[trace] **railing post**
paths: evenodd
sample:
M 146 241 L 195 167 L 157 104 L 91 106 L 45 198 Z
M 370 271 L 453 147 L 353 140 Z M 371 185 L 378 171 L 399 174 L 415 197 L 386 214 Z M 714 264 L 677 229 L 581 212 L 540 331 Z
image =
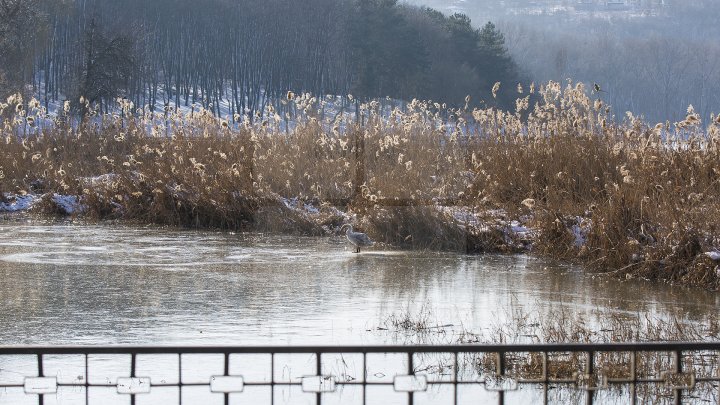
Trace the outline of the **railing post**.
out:
M 632 381 L 630 385 L 631 405 L 636 405 L 637 400 L 636 397 L 637 372 L 636 368 L 637 356 L 637 351 L 632 351 L 630 361 L 631 377 Z
M 414 353 L 412 352 L 408 352 L 408 375 L 414 375 L 414 366 L 413 361 Z M 409 405 L 413 405 L 414 403 L 414 398 L 413 391 L 409 391 L 408 394 L 408 403 Z
M 89 381 L 89 354 L 85 352 L 84 356 L 85 362 L 84 368 L 85 366 L 85 403 L 89 405 L 89 390 L 90 386 Z M 180 399 L 180 405 L 182 405 L 182 401 Z
M 586 405 L 592 405 L 594 401 L 595 386 L 592 385 L 596 383 L 595 378 L 593 375 L 595 370 L 594 363 L 594 351 L 588 351 L 587 354 L 588 357 L 585 371 L 588 378 L 591 379 L 588 383 L 588 388 L 590 388 L 586 390 Z
M 38 377 L 44 377 L 43 362 L 43 355 L 40 353 L 37 354 L 38 372 Z M 44 396 L 43 394 L 39 394 L 38 399 L 38 404 L 40 405 L 44 405 Z
M 130 377 L 135 379 L 136 375 L 136 353 L 131 353 L 131 364 Z M 135 405 L 136 401 L 135 394 L 130 394 L 130 403 L 131 405 Z
M 456 350 L 454 353 L 454 376 L 453 380 L 454 384 L 454 404 L 457 405 L 458 403 L 458 387 L 459 383 L 458 378 L 459 373 L 458 368 L 458 354 L 459 354 Z
M 543 380 L 543 404 L 546 405 L 548 404 L 548 386 L 549 382 L 548 371 L 548 352 L 543 352 L 542 355 L 543 362 L 542 360 Z
M 362 382 L 363 392 L 363 405 L 367 405 L 367 377 L 368 375 L 367 370 L 368 372 L 367 363 L 367 352 L 363 350 L 363 378 Z
M 502 379 L 504 375 L 505 371 L 505 352 L 502 351 L 497 353 L 498 359 L 497 357 L 497 362 L 496 373 L 498 379 Z M 500 405 L 504 405 L 505 401 L 504 391 L 502 386 L 498 393 L 498 402 Z
M 182 353 L 178 353 L 178 389 L 179 401 L 179 405 L 182 405 L 182 396 L 183 392 L 182 388 L 183 384 L 182 377 Z
M 275 369 L 275 362 L 274 364 L 275 356 L 275 352 L 271 353 L 271 366 L 270 377 L 271 387 L 270 385 L 271 393 L 271 405 L 274 405 L 274 399 L 275 395 L 274 391 L 275 387 L 274 375 Z
M 224 376 L 229 376 L 229 359 L 230 353 L 226 352 L 225 354 L 224 352 Z M 225 405 L 229 405 L 230 401 L 229 400 L 229 393 L 224 393 L 224 403 Z
M 682 350 L 675 350 L 675 365 L 676 370 L 675 370 L 678 375 L 682 373 L 683 369 L 682 362 Z M 679 388 L 674 390 L 674 401 L 676 405 L 682 405 L 682 390 L 683 389 Z
M 322 372 L 321 356 L 321 352 L 319 351 L 315 353 L 316 359 L 316 372 L 318 376 L 320 376 L 322 382 L 323 375 Z M 317 391 L 316 396 L 316 403 L 317 405 L 321 405 L 322 401 L 322 393 Z

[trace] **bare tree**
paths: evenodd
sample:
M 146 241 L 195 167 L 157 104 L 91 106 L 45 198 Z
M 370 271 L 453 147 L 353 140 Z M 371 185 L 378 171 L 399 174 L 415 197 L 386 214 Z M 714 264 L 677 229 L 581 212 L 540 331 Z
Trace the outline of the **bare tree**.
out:
M 41 0 L 0 0 L 0 96 L 24 90 L 24 85 L 32 80 L 32 70 L 36 51 L 43 48 L 46 35 L 46 20 L 41 10 Z

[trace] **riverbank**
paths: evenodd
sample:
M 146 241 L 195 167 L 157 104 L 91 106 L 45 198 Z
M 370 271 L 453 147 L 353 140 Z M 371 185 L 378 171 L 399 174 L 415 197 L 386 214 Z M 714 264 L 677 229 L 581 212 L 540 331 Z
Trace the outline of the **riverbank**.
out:
M 394 110 L 374 103 L 359 106 L 359 121 L 347 114 L 323 115 L 324 101 L 305 95 L 288 101 L 300 115 L 292 116 L 291 125 L 270 106 L 261 119 L 240 116 L 218 119 L 201 109 L 190 114 L 158 114 L 136 109 L 121 100 L 121 114 L 96 115 L 83 124 L 74 123 L 69 116 L 48 117 L 36 102 L 14 98 L 3 104 L 7 118 L 2 131 L 3 147 L 0 153 L 0 212 L 25 211 L 41 216 L 54 215 L 188 227 L 320 235 L 334 234 L 343 223 L 351 223 L 387 248 L 452 250 L 470 252 L 526 252 L 581 263 L 591 271 L 623 278 L 641 278 L 720 290 L 720 117 L 705 125 L 690 107 L 683 122 L 651 125 L 630 114 L 621 121 L 611 118 L 601 99 L 578 86 L 549 83 L 531 94 L 520 94 L 515 113 L 489 109 L 450 109 L 435 103 L 414 101 Z

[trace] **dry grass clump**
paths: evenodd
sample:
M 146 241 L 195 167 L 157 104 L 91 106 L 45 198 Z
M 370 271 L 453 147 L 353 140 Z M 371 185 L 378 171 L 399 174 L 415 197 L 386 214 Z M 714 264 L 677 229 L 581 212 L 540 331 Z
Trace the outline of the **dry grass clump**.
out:
M 289 208 L 280 198 L 274 198 L 266 197 L 260 199 L 254 212 L 252 229 L 263 232 L 318 236 L 323 235 L 342 224 L 343 218 L 338 215 L 334 212 L 329 210 L 322 210 L 315 218 L 311 218 L 306 214 L 301 211 Z
M 129 114 L 104 116 L 99 122 L 85 122 L 72 126 L 59 118 L 46 128 L 32 128 L 21 135 L 17 134 L 19 127 L 5 122 L 2 162 L 6 179 L 2 182 L 18 191 L 52 192 L 80 197 L 86 215 L 97 218 L 119 218 L 161 224 L 241 229 L 251 222 L 258 203 L 252 185 L 252 146 L 249 130 L 232 131 L 204 110 L 192 117 L 176 117 L 161 124 L 148 117 L 134 117 Z M 37 208 L 47 213 L 54 212 L 52 199 L 44 198 Z
M 503 321 L 494 323 L 486 333 L 478 334 L 462 331 L 459 338 L 461 342 L 490 343 L 589 343 L 687 341 L 717 341 L 720 337 L 717 316 L 711 315 L 703 323 L 691 322 L 672 317 L 668 318 L 652 317 L 648 315 L 612 314 L 597 313 L 589 315 L 571 312 L 565 306 L 542 313 L 519 308 L 506 313 Z M 583 372 L 587 359 L 584 353 L 552 353 L 549 357 L 549 375 L 553 378 L 571 378 Z M 630 353 L 595 353 L 595 363 L 599 371 L 610 378 L 630 376 Z M 636 366 L 639 376 L 659 376 L 661 371 L 671 370 L 672 357 L 670 353 L 639 353 Z M 523 353 L 509 359 L 508 368 L 517 376 L 525 378 L 539 377 L 542 372 L 542 355 L 535 353 Z M 719 358 L 699 355 L 685 357 L 685 370 L 705 370 L 720 367 Z M 493 356 L 481 356 L 473 359 L 476 367 L 483 372 L 491 372 L 496 366 Z
M 537 236 L 532 247 L 542 254 L 582 262 L 595 269 L 622 277 L 644 277 L 720 289 L 720 268 L 702 253 L 720 248 L 720 119 L 714 117 L 706 126 L 690 106 L 683 122 L 650 125 L 629 113 L 621 122 L 608 114 L 610 109 L 581 85 L 549 83 L 518 100 L 516 111 L 454 109 L 428 101 L 357 103 L 357 116 L 337 108 L 357 101 L 299 95 L 278 108 L 272 106 L 253 116 L 217 118 L 201 108 L 185 114 L 151 113 L 120 99 L 116 113 L 102 116 L 93 113 L 80 123 L 62 112 L 55 118 L 48 117 L 39 102 L 14 96 L 0 104 L 5 119 L 1 130 L 0 189 L 10 193 L 54 193 L 77 196 L 87 217 L 118 218 L 172 225 L 317 233 L 331 231 L 342 220 L 331 214 L 308 216 L 286 207 L 282 198 L 317 202 L 317 206 L 332 206 L 357 213 L 360 224 L 378 241 L 400 246 L 475 252 L 515 250 L 518 245 L 509 233 L 485 223 L 462 224 L 443 209 L 467 207 L 474 213 L 499 211 L 532 226 Z M 54 212 L 51 200 L 42 209 Z
M 465 252 L 467 248 L 467 233 L 450 219 L 433 207 L 423 206 L 407 207 L 373 207 L 368 209 L 363 219 L 362 224 L 367 233 L 373 238 L 395 246 L 414 249 L 427 249 Z
M 720 214 L 720 123 L 716 118 L 705 128 L 701 127 L 700 118 L 690 106 L 686 120 L 674 125 L 667 123 L 650 126 L 630 113 L 622 123 L 613 122 L 602 102 L 590 99 L 582 85 L 562 87 L 556 83 L 551 83 L 541 90 L 542 101 L 523 119 L 521 115 L 490 110 L 474 111 L 479 128 L 474 128 L 472 160 L 475 174 L 471 194 L 474 201 L 524 212 L 530 207 L 541 235 L 535 246 L 538 251 L 555 257 L 577 259 L 601 271 L 612 271 L 620 277 L 646 277 L 720 289 L 720 272 L 700 253 L 719 248 L 718 229 Z
M 552 308 L 544 312 L 532 311 L 518 306 L 501 316 L 484 331 L 476 333 L 450 325 L 442 325 L 429 308 L 424 306 L 417 311 L 405 310 L 390 315 L 381 322 L 383 326 L 373 330 L 401 339 L 404 344 L 502 344 L 525 343 L 612 343 L 670 341 L 717 341 L 720 337 L 720 319 L 713 314 L 699 323 L 673 317 L 663 318 L 637 314 L 608 314 L 604 313 L 584 314 L 569 311 L 566 307 Z M 547 376 L 552 379 L 561 379 L 571 383 L 598 384 L 602 381 L 583 381 L 588 353 L 552 352 L 547 354 Z M 498 358 L 495 353 L 464 353 L 459 357 L 458 374 L 462 381 L 484 380 L 491 383 L 497 378 Z M 543 379 L 543 353 L 514 352 L 506 353 L 504 375 L 519 379 Z M 627 378 L 631 377 L 632 355 L 627 352 L 595 352 L 594 359 L 596 373 L 607 378 Z M 635 367 L 638 378 L 661 378 L 662 372 L 675 370 L 674 354 L 666 352 L 638 352 L 635 359 Z M 704 377 L 715 376 L 720 367 L 720 358 L 711 352 L 684 353 L 683 369 Z M 453 376 L 454 359 L 439 359 L 434 353 L 419 358 L 416 371 Z M 637 397 L 654 403 L 673 392 L 664 391 L 662 384 L 637 385 Z M 717 390 L 711 385 L 698 384 L 691 394 L 705 398 L 713 398 Z M 621 390 L 620 386 L 612 385 L 612 390 Z
M 453 210 L 439 210 L 437 206 L 430 205 L 406 206 L 394 206 L 390 200 L 385 206 L 376 204 L 360 209 L 363 214 L 360 224 L 363 230 L 374 239 L 398 247 L 417 250 L 453 251 L 467 253 L 518 253 L 526 250 L 525 242 L 508 230 L 506 226 L 494 224 L 489 219 L 478 222 L 483 225 L 466 223 L 452 215 Z
M 355 160 L 352 141 L 353 135 L 348 131 L 340 132 L 339 128 L 348 125 L 341 116 L 327 124 L 332 124 L 331 128 L 324 127 L 317 117 L 310 115 L 303 116 L 297 119 L 295 127 L 291 130 L 285 130 L 280 126 L 285 122 L 270 108 L 270 118 L 262 121 L 259 125 L 250 126 L 248 120 L 243 124 L 251 128 L 253 147 L 253 186 L 257 193 L 275 193 L 286 198 L 317 199 L 322 201 L 347 202 L 352 194 L 353 186 L 352 178 Z M 302 111 L 317 108 L 317 100 L 307 95 L 296 99 L 297 107 Z
M 393 313 L 383 320 L 383 326 L 378 327 L 378 330 L 387 330 L 411 333 L 422 334 L 430 328 L 435 328 L 437 325 L 433 321 L 433 317 L 432 312 L 429 307 L 423 306 L 416 313 L 408 309 L 400 313 Z
M 640 314 L 606 313 L 599 310 L 591 313 L 583 313 L 575 312 L 564 306 L 548 309 L 543 311 L 533 310 L 517 305 L 513 309 L 497 315 L 492 323 L 485 325 L 484 331 L 471 331 L 464 328 L 446 324 L 433 313 L 432 309 L 425 305 L 417 310 L 406 309 L 388 316 L 382 320 L 380 330 L 401 334 L 404 339 L 411 333 L 416 339 L 409 342 L 420 344 L 434 343 L 493 344 L 554 343 L 593 343 L 695 341 L 720 341 L 720 317 L 710 314 L 701 321 L 690 321 L 673 316 L 664 317 Z M 445 329 L 440 338 L 435 334 L 430 335 L 423 332 L 429 329 Z

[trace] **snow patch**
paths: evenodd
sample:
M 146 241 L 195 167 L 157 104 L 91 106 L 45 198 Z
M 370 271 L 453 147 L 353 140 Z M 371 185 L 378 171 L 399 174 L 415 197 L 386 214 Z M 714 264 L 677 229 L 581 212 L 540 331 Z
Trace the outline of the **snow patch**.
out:
M 518 221 L 513 220 L 515 221 L 511 221 L 510 226 L 510 230 L 517 235 L 521 236 L 525 236 L 531 232 L 530 229 L 523 225 Z
M 48 194 L 42 195 L 33 194 L 21 195 L 5 194 L 6 203 L 0 202 L 0 212 L 17 212 L 30 210 L 39 201 L 43 198 L 47 198 Z M 67 215 L 71 215 L 82 212 L 86 209 L 80 202 L 78 196 L 64 195 L 53 193 L 50 197 L 51 201 L 62 211 Z
M 24 211 L 30 209 L 38 199 L 38 197 L 34 195 L 30 194 L 24 195 L 15 195 L 5 194 L 5 198 L 8 202 L 6 203 L 0 202 L 0 212 L 11 212 Z
M 312 214 L 319 214 L 320 212 L 320 210 L 316 207 L 313 206 L 309 204 L 304 204 L 304 209 L 308 212 Z
M 83 212 L 84 208 L 82 204 L 80 204 L 78 196 L 66 195 L 55 194 L 54 193 L 52 197 L 52 201 L 61 209 L 68 215 L 72 215 L 76 213 Z
M 575 239 L 574 242 L 575 247 L 580 247 L 584 246 L 587 242 L 587 235 L 590 229 L 591 224 L 591 220 L 584 218 L 580 217 L 576 217 L 575 223 L 570 229 Z
M 571 230 L 575 238 L 574 243 L 575 246 L 578 247 L 585 245 L 586 241 L 586 239 L 584 235 L 582 230 L 578 224 L 576 224 L 572 226 Z
M 478 218 L 470 209 L 463 207 L 443 207 L 440 209 L 450 213 L 455 221 L 464 226 L 476 227 L 480 226 L 480 222 Z
M 286 207 L 290 209 L 303 211 L 310 214 L 320 214 L 320 210 L 319 208 L 307 203 L 301 203 L 298 197 L 294 197 L 289 199 L 288 198 L 280 197 L 281 201 L 283 202 Z

